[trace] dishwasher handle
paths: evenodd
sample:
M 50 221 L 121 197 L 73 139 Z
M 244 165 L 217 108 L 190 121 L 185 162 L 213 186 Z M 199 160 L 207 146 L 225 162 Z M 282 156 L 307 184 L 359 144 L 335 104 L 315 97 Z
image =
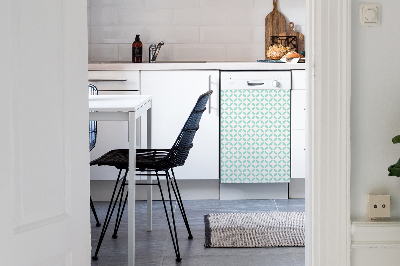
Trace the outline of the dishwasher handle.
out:
M 247 85 L 250 86 L 261 86 L 265 84 L 264 82 L 253 82 L 247 81 Z

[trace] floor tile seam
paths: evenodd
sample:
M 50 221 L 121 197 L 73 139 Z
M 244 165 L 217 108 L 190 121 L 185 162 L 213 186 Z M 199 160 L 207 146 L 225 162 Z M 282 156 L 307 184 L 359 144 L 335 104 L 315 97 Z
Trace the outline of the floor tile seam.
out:
M 279 209 L 277 203 L 275 199 L 273 199 L 274 203 L 275 203 L 276 211 L 280 212 L 279 211 Z

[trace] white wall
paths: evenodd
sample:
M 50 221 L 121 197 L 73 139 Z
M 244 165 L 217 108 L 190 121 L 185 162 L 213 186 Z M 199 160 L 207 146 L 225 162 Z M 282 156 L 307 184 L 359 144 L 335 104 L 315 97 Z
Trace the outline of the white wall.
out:
M 400 213 L 400 178 L 388 176 L 387 166 L 396 162 L 400 156 L 400 144 L 395 145 L 391 143 L 391 138 L 400 133 L 400 87 L 399 83 L 400 63 L 400 56 L 397 52 L 400 45 L 400 34 L 398 28 L 398 10 L 400 10 L 400 2 L 391 0 L 380 0 L 382 7 L 382 16 L 381 27 L 362 27 L 358 25 L 358 4 L 366 1 L 362 0 L 352 1 L 352 85 L 351 118 L 351 217 L 353 222 L 352 235 L 351 265 L 359 266 L 386 265 L 399 265 L 399 253 L 400 243 L 399 239 Z M 367 197 L 368 193 L 385 194 L 391 194 L 392 221 L 366 222 L 367 212 Z
M 380 27 L 363 27 L 358 25 L 358 4 L 365 1 L 358 0 L 352 2 L 352 89 L 351 112 L 351 161 L 351 211 L 352 219 L 366 216 L 367 198 L 368 193 L 382 193 L 391 195 L 392 216 L 400 217 L 400 178 L 388 176 L 387 166 L 395 163 L 400 156 L 400 144 L 395 145 L 390 142 L 392 138 L 400 133 L 400 85 L 399 81 L 400 67 L 400 56 L 398 52 L 400 45 L 400 35 L 398 27 L 398 12 L 400 8 L 400 2 L 391 0 L 381 0 L 382 8 L 382 21 Z
M 158 58 L 159 61 L 254 61 L 258 59 L 264 59 L 265 18 L 273 9 L 272 0 L 113 0 L 88 0 L 89 54 L 89 62 L 124 61 L 131 61 L 131 46 L 136 34 L 140 34 L 143 45 L 143 61 L 148 62 L 148 46 L 152 43 L 157 43 L 163 39 L 165 43 Z M 287 24 L 291 21 L 295 23 L 295 30 L 305 33 L 305 0 L 280 0 L 278 4 L 278 10 L 287 18 Z

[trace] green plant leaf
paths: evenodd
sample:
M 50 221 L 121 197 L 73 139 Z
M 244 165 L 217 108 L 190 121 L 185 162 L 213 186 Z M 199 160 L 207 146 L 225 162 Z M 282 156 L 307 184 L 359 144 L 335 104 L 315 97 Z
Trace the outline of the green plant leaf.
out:
M 400 135 L 395 136 L 392 140 L 393 144 L 395 144 L 400 143 Z
M 390 166 L 389 167 L 388 169 L 389 173 L 388 175 L 391 176 L 395 176 L 400 177 L 400 158 L 397 163 Z

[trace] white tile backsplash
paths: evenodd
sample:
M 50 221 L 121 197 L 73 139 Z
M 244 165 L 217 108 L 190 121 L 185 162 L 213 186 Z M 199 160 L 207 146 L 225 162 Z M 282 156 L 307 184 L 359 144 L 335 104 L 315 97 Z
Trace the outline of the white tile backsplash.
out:
M 200 0 L 200 7 L 209 8 L 225 8 L 229 9 L 240 8 L 246 8 L 253 7 L 253 0 Z
M 118 61 L 131 62 L 132 62 L 132 44 L 119 44 L 118 47 Z
M 146 8 L 146 0 L 89 0 L 87 1 L 91 1 L 91 6 L 94 7 L 108 7 L 127 8 Z
M 91 44 L 91 61 L 94 62 L 103 62 L 114 61 L 118 61 L 118 44 Z
M 118 24 L 118 8 L 105 7 L 99 8 L 93 8 L 95 7 L 91 8 L 91 25 L 94 26 L 117 26 Z
M 255 61 L 261 59 L 265 59 L 265 47 L 264 43 L 260 44 L 228 44 L 227 47 L 227 61 Z
M 173 25 L 183 26 L 192 25 L 226 25 L 226 9 L 216 8 L 217 9 L 209 8 L 196 8 L 198 9 L 190 8 L 192 9 L 186 8 L 180 9 L 173 9 Z
M 175 43 L 199 43 L 199 26 L 150 26 L 146 28 L 148 31 L 147 38 L 144 40 L 149 43 L 157 43 L 163 41 L 170 44 Z
M 252 28 L 251 37 L 252 43 L 257 44 L 263 44 L 264 46 L 265 36 L 265 26 L 253 26 Z
M 265 20 L 266 15 L 273 10 L 272 1 L 266 0 L 88 0 L 88 17 L 89 61 L 93 62 L 110 61 L 131 61 L 131 45 L 135 38 L 136 34 L 140 34 L 143 45 L 143 62 L 148 62 L 148 46 L 152 43 L 165 42 L 158 57 L 157 61 L 252 61 L 264 58 Z M 292 21 L 295 25 L 295 30 L 305 33 L 305 0 L 283 0 L 278 2 L 278 10 L 285 15 L 288 23 Z
M 146 28 L 138 26 L 91 26 L 91 43 L 95 43 L 99 44 L 104 43 L 104 44 L 115 43 L 132 43 L 137 35 L 146 36 Z
M 252 36 L 252 27 L 246 26 L 229 27 L 225 26 L 201 26 L 200 29 L 200 43 L 210 43 L 223 44 L 230 43 L 234 44 L 243 43 L 251 43 L 252 41 L 251 34 Z
M 149 8 L 198 8 L 199 6 L 199 1 L 201 0 L 146 0 L 146 7 Z
M 239 9 L 227 9 L 227 25 L 230 26 L 265 26 L 265 18 L 268 14 L 269 13 L 262 9 L 250 8 L 243 8 Z
M 227 9 L 236 8 L 244 8 L 253 7 L 253 0 L 229 0 L 226 7 Z
M 305 25 L 306 13 L 306 1 L 304 0 L 292 0 L 290 1 L 281 1 L 280 4 L 280 11 L 286 18 L 287 25 L 290 22 L 297 22 L 300 24 Z
M 227 8 L 230 1 L 231 0 L 200 0 L 200 7 L 205 8 Z
M 176 61 L 227 61 L 226 52 L 226 44 L 174 44 L 173 47 L 173 60 Z
M 172 25 L 172 13 L 173 9 L 164 9 L 148 8 L 144 9 L 130 8 L 121 8 L 119 11 L 119 25 L 124 26 L 128 25 L 135 26 L 159 26 Z

